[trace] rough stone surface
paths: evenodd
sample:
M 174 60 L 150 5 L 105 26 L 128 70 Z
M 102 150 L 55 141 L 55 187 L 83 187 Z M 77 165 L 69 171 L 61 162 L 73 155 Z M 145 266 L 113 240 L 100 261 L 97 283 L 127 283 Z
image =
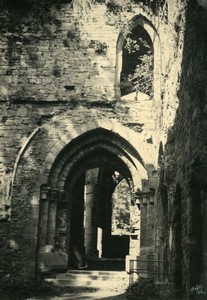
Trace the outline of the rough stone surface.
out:
M 188 5 L 186 13 L 186 27 L 184 37 L 183 50 L 182 69 L 179 89 L 178 93 L 179 105 L 173 128 L 169 130 L 162 163 L 160 171 L 160 182 L 157 192 L 157 243 L 157 258 L 161 257 L 169 261 L 170 282 L 176 289 L 172 294 L 174 297 L 180 295 L 196 285 L 201 285 L 206 291 L 206 216 L 206 189 L 204 181 L 205 173 L 195 172 L 195 169 L 206 165 L 206 108 L 206 48 L 207 42 L 206 11 L 195 2 Z M 179 277 L 180 283 L 177 282 Z M 162 215 L 159 217 L 160 211 Z
M 126 176 L 133 194 L 138 198 L 141 209 L 141 252 L 146 259 L 169 260 L 169 269 L 164 265 L 159 265 L 162 275 L 156 280 L 169 283 L 169 289 L 185 290 L 201 282 L 207 288 L 206 227 L 206 191 L 192 179 L 192 170 L 200 165 L 206 165 L 206 68 L 207 29 L 205 1 L 191 2 L 182 0 L 168 1 L 164 4 L 160 2 L 156 11 L 141 1 L 133 4 L 132 10 L 125 13 L 124 22 L 129 21 L 135 16 L 153 38 L 155 65 L 154 96 L 153 100 L 118 99 L 117 94 L 117 62 L 120 52 L 117 48 L 120 30 L 117 26 L 117 19 L 107 14 L 105 3 L 99 3 L 89 11 L 83 20 L 72 13 L 71 3 L 50 4 L 45 11 L 44 6 L 30 8 L 26 6 L 22 9 L 1 2 L 0 19 L 0 104 L 1 108 L 0 129 L 0 221 L 0 257 L 2 262 L 0 270 L 2 275 L 20 278 L 34 277 L 36 272 L 39 248 L 52 253 L 55 229 L 53 219 L 59 210 L 65 211 L 65 185 L 71 187 L 73 183 L 73 174 L 77 181 L 79 170 L 85 172 L 89 167 L 86 160 L 93 156 L 92 164 L 97 164 L 100 159 L 96 152 L 101 151 L 104 163 L 112 164 L 114 168 L 118 165 Z M 199 254 L 203 258 L 203 270 L 197 268 L 196 273 L 204 272 L 198 282 L 192 274 L 196 264 L 194 260 Z M 197 236 L 195 223 L 200 219 L 204 219 L 197 230 L 202 233 Z M 181 272 L 175 262 L 176 257 L 180 263 L 182 255 Z M 175 284 L 180 275 L 182 277 L 181 286 Z M 196 253 L 196 245 L 202 242 L 202 246 Z M 194 202 L 199 198 L 197 210 Z M 156 237 L 155 249 L 152 247 Z M 155 198 L 149 198 L 155 193 Z M 46 200 L 50 197 L 50 203 Z

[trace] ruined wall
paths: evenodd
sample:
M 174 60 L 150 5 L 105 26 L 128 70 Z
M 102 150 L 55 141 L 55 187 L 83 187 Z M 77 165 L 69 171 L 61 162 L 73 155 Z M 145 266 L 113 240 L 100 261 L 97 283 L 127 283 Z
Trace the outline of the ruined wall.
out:
M 2 53 L 1 71 L 1 75 L 4 75 L 1 84 L 1 98 L 11 100 L 18 101 L 30 100 L 37 101 L 79 101 L 84 99 L 97 100 L 101 101 L 102 97 L 112 98 L 113 80 L 113 71 L 115 63 L 116 32 L 109 26 L 105 25 L 104 32 L 102 30 L 104 6 L 100 6 L 95 13 L 91 11 L 92 18 L 89 10 L 89 16 L 82 26 L 77 27 L 78 17 L 71 14 L 71 4 L 60 5 L 58 8 L 53 4 L 46 4 L 46 6 L 35 7 L 31 7 L 24 6 L 19 9 L 14 7 L 4 8 L 2 11 L 1 49 Z M 99 77 L 99 81 L 95 80 Z
M 179 105 L 174 125 L 168 132 L 167 142 L 165 146 L 163 163 L 161 163 L 161 170 L 160 185 L 158 188 L 158 237 L 157 246 L 161 249 L 160 254 L 167 246 L 167 259 L 169 259 L 169 274 L 170 288 L 173 287 L 173 296 L 188 292 L 190 288 L 194 287 L 199 284 L 206 288 L 207 277 L 206 276 L 206 241 L 206 183 L 204 183 L 207 174 L 200 172 L 206 164 L 206 91 L 206 80 L 207 76 L 206 72 L 207 22 L 207 14 L 205 8 L 194 1 L 188 3 L 186 15 L 186 26 L 184 35 L 183 54 L 183 58 L 181 68 L 181 76 L 178 95 L 179 101 Z M 163 217 L 159 218 L 160 211 Z M 165 228 L 163 236 L 163 227 Z
M 159 70 L 160 81 L 158 94 L 163 96 L 150 101 L 142 99 L 138 102 L 134 99 L 123 101 L 115 98 L 116 45 L 120 30 L 113 18 L 106 13 L 105 3 L 99 4 L 87 12 L 83 19 L 79 18 L 78 11 L 72 14 L 70 3 L 49 4 L 45 7 L 25 5 L 20 9 L 14 5 L 12 0 L 10 5 L 1 4 L 0 45 L 1 58 L 0 79 L 0 95 L 1 115 L 0 132 L 1 140 L 0 147 L 1 151 L 0 170 L 2 192 L 1 193 L 1 248 L 2 274 L 20 274 L 25 277 L 34 276 L 38 243 L 38 237 L 40 185 L 47 183 L 40 180 L 44 164 L 47 156 L 47 162 L 55 157 L 50 158 L 49 153 L 56 147 L 60 152 L 68 141 L 59 142 L 64 134 L 71 134 L 71 140 L 81 132 L 80 128 L 95 128 L 99 126 L 97 120 L 102 120 L 107 123 L 109 119 L 113 121 L 117 130 L 118 134 L 122 135 L 122 125 L 133 131 L 135 141 L 146 166 L 150 180 L 149 186 L 155 187 L 154 173 L 157 163 L 157 156 L 162 124 L 167 128 L 174 118 L 176 103 L 174 99 L 179 70 L 171 71 L 175 65 L 179 65 L 181 48 L 176 47 L 182 42 L 177 36 L 176 29 L 172 24 L 176 19 L 178 24 L 182 24 L 183 20 L 177 12 L 177 6 L 169 1 L 170 22 L 168 18 L 167 6 L 162 7 L 155 14 L 150 6 L 134 4 L 134 9 L 126 13 L 125 21 L 141 14 L 148 19 L 159 38 L 162 59 L 157 66 Z M 163 104 L 165 111 L 165 120 L 162 114 Z M 173 82 L 170 90 L 167 86 Z M 177 39 L 179 43 L 174 48 Z M 179 13 L 183 13 L 182 8 Z

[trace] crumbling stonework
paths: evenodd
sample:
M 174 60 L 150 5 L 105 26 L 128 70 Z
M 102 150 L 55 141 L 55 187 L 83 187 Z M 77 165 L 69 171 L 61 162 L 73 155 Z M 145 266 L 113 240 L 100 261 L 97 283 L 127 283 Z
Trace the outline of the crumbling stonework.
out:
M 183 47 L 183 57 L 181 69 L 182 70 L 178 95 L 179 101 L 179 105 L 174 125 L 169 131 L 160 173 L 162 175 L 157 195 L 158 215 L 160 210 L 163 216 L 160 220 L 158 217 L 158 246 L 157 256 L 161 255 L 165 259 L 169 261 L 170 282 L 175 289 L 172 297 L 187 293 L 193 287 L 200 284 L 206 291 L 206 242 L 205 238 L 206 226 L 205 216 L 206 206 L 205 202 L 206 196 L 205 170 L 206 160 L 206 141 L 205 137 L 206 125 L 205 109 L 206 97 L 206 37 L 206 10 L 194 1 L 187 6 L 185 35 Z
M 1 184 L 0 201 L 1 239 L 0 243 L 1 271 L 3 276 L 15 277 L 19 279 L 31 277 L 50 266 L 67 268 L 70 257 L 72 231 L 77 217 L 83 212 L 83 202 L 87 197 L 84 191 L 89 183 L 82 176 L 97 167 L 96 183 L 97 200 L 86 213 L 93 215 L 93 208 L 99 217 L 98 226 L 103 230 L 104 250 L 110 256 L 108 243 L 110 223 L 110 203 L 115 187 L 112 179 L 116 170 L 121 174 L 129 186 L 131 201 L 140 208 L 140 255 L 157 267 L 157 282 L 167 283 L 172 294 L 184 292 L 198 283 L 206 284 L 205 232 L 206 228 L 204 214 L 202 223 L 201 209 L 205 212 L 205 188 L 199 186 L 193 175 L 193 170 L 206 164 L 205 118 L 206 108 L 206 56 L 206 11 L 201 5 L 180 0 L 169 1 L 132 1 L 129 9 L 115 14 L 109 13 L 105 1 L 98 1 L 82 16 L 76 5 L 73 10 L 71 1 L 60 1 L 58 6 L 52 2 L 38 7 L 27 3 L 22 10 L 12 4 L 1 3 L 0 46 L 1 59 L 0 76 L 0 99 L 1 111 L 0 134 L 0 170 Z M 120 79 L 122 64 L 122 48 L 124 44 L 124 25 L 131 22 L 131 26 L 141 26 L 151 38 L 154 54 L 153 100 L 143 94 L 120 97 Z M 196 276 L 192 275 L 198 255 L 204 259 L 199 261 Z M 80 235 L 84 234 L 79 222 Z M 88 236 L 93 231 L 89 227 Z M 194 202 L 198 201 L 197 209 Z M 197 247 L 202 242 L 203 247 Z

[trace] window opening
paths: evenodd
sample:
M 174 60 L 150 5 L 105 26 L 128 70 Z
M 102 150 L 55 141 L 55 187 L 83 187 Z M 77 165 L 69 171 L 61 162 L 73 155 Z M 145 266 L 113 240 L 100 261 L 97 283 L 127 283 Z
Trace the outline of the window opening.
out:
M 145 94 L 149 98 L 153 97 L 153 63 L 154 65 L 153 56 L 153 47 L 151 39 L 149 35 L 145 29 L 142 26 L 138 25 L 133 28 L 131 32 L 125 40 L 122 50 L 122 69 L 120 79 L 120 89 L 121 97 L 134 94 L 137 98 L 139 94 Z

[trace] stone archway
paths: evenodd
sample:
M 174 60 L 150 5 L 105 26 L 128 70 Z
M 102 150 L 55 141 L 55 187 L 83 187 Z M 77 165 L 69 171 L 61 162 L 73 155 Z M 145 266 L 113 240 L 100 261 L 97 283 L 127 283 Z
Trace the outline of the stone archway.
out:
M 97 240 L 98 238 L 97 231 L 99 227 L 105 233 L 109 227 L 105 228 L 102 218 L 106 221 L 107 212 L 111 213 L 109 207 L 105 206 L 104 202 L 100 195 L 105 193 L 105 202 L 110 206 L 111 198 L 116 185 L 113 181 L 113 175 L 116 171 L 128 182 L 132 197 L 134 192 L 141 189 L 141 175 L 145 169 L 141 157 L 135 148 L 124 138 L 112 132 L 102 128 L 98 128 L 87 132 L 77 137 L 64 147 L 58 154 L 51 167 L 48 178 L 47 184 L 42 186 L 41 195 L 44 195 L 41 200 L 40 226 L 39 265 L 39 269 L 56 268 L 67 268 L 71 263 L 71 250 L 74 243 L 79 244 L 79 247 L 85 247 L 87 256 L 97 255 Z M 104 181 L 100 179 L 99 172 L 104 169 L 108 171 L 105 183 L 105 190 L 98 188 Z M 105 210 L 105 215 L 101 217 L 98 207 Z M 49 260 L 53 262 L 52 266 L 47 265 Z M 146 172 L 143 177 L 146 179 Z M 90 176 L 90 180 L 86 179 Z
M 50 125 L 45 124 L 35 129 L 23 145 L 16 160 L 12 183 L 11 198 L 12 202 L 11 213 L 15 213 L 16 206 L 20 203 L 27 212 L 27 219 L 24 221 L 29 225 L 24 227 L 24 239 L 21 240 L 23 245 L 25 240 L 29 241 L 28 246 L 29 251 L 24 255 L 29 263 L 23 266 L 33 277 L 37 270 L 46 270 L 51 267 L 67 268 L 68 262 L 68 252 L 67 245 L 66 252 L 55 251 L 54 244 L 60 248 L 64 247 L 69 243 L 69 239 L 63 238 L 71 228 L 67 227 L 71 224 L 64 221 L 64 218 L 59 218 L 57 211 L 62 215 L 67 216 L 69 210 L 70 198 L 70 193 L 75 183 L 85 172 L 98 166 L 102 168 L 110 166 L 124 177 L 130 188 L 132 200 L 136 192 L 141 190 L 143 186 L 149 200 L 149 210 L 151 211 L 151 201 L 147 192 L 149 190 L 151 182 L 147 179 L 151 172 L 150 166 L 155 165 L 156 151 L 140 138 L 139 134 L 131 129 L 124 126 L 114 119 L 96 119 L 92 118 L 91 122 L 80 126 L 76 126 L 62 115 L 54 118 Z M 60 239 L 57 239 L 56 232 L 61 232 Z

